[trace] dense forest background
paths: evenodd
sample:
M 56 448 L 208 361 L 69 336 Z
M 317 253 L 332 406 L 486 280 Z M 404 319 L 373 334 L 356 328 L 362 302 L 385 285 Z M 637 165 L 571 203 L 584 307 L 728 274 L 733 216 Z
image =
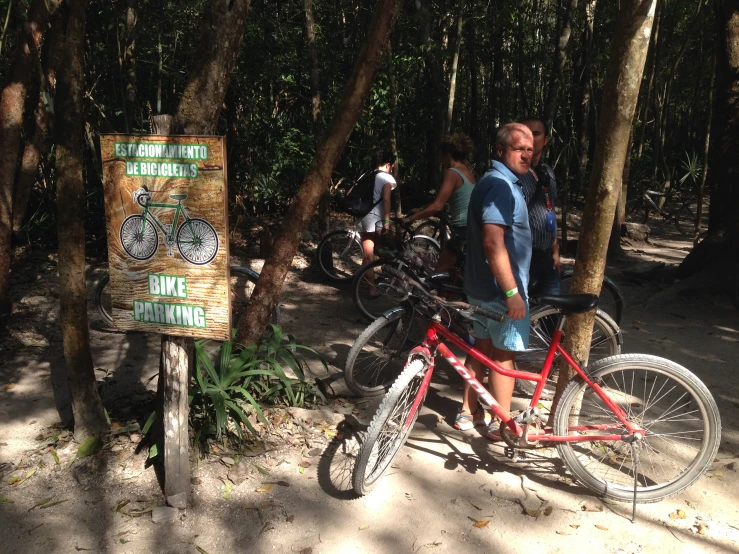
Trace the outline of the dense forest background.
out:
M 365 169 L 373 147 L 394 145 L 398 153 L 405 198 L 436 187 L 439 181 L 438 142 L 447 131 L 468 133 L 476 143 L 475 172 L 480 175 L 489 164 L 495 129 L 499 124 L 533 115 L 552 122 L 552 139 L 547 156 L 571 202 L 581 205 L 587 185 L 607 65 L 619 4 L 603 0 L 537 0 L 515 3 L 498 0 L 456 0 L 452 2 L 420 0 L 405 2 L 392 35 L 391 44 L 362 115 L 335 172 L 333 182 L 357 176 Z M 282 212 L 304 178 L 315 151 L 315 132 L 325 127 L 338 103 L 372 16 L 373 2 L 365 0 L 295 0 L 283 2 L 251 1 L 242 44 L 216 129 L 228 139 L 230 204 L 237 219 Z M 85 160 L 87 254 L 103 256 L 106 248 L 98 144 L 98 133 L 122 132 L 149 133 L 151 115 L 176 112 L 191 62 L 198 51 L 203 2 L 172 3 L 166 0 L 94 2 L 87 9 L 84 108 L 86 143 Z M 631 198 L 646 187 L 662 187 L 665 180 L 696 195 L 702 181 L 708 125 L 711 114 L 717 20 L 712 2 L 659 0 L 633 129 L 627 181 Z M 56 241 L 54 147 L 48 138 L 26 210 L 14 213 L 15 240 L 52 244 Z M 0 80 L 5 83 L 19 40 L 23 41 L 23 0 L 0 1 L 3 27 Z M 32 137 L 39 82 L 35 71 L 27 95 L 24 136 Z M 311 75 L 311 52 L 306 32 L 306 8 L 311 9 L 315 32 L 315 75 Z M 313 121 L 314 98 L 313 81 L 318 83 L 320 114 L 317 124 Z M 53 53 L 42 47 L 41 62 L 46 68 Z

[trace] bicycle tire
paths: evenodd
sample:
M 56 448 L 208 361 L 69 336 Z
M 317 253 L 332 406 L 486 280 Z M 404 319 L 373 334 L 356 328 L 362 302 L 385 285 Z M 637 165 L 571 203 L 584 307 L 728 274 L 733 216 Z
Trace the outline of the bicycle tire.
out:
M 141 232 L 136 230 L 138 226 L 137 221 L 144 222 L 144 217 L 138 213 L 127 217 L 121 225 L 119 232 L 119 237 L 124 251 L 131 257 L 137 260 L 141 261 L 149 259 L 154 255 L 158 248 L 159 240 L 157 229 L 153 224 L 146 222 L 142 226 Z
M 216 257 L 219 247 L 219 243 L 217 234 L 213 226 L 206 220 L 199 218 L 191 218 L 181 224 L 177 230 L 176 241 L 178 250 L 183 259 L 194 265 L 207 265 Z
M 557 327 L 561 311 L 550 306 L 545 306 L 540 309 L 533 311 L 531 315 L 529 348 L 518 356 L 515 364 L 518 369 L 535 373 L 541 372 L 553 334 Z M 604 311 L 596 310 L 593 334 L 589 356 L 589 364 L 600 359 L 617 355 L 621 353 L 621 334 L 618 325 Z M 551 400 L 554 396 L 559 373 L 558 368 L 561 357 L 558 353 L 555 357 L 541 396 L 542 400 Z M 517 380 L 517 385 L 520 390 L 529 395 L 533 395 L 537 384 L 533 381 Z
M 608 277 L 604 276 L 603 284 L 600 291 L 598 309 L 608 314 L 616 323 L 620 325 L 625 307 L 625 297 L 623 293 L 616 283 Z M 570 294 L 571 283 L 574 270 L 572 269 L 562 270 L 560 277 L 561 284 L 560 293 L 562 295 Z
M 405 247 L 410 247 L 418 256 L 423 263 L 424 267 L 428 272 L 433 273 L 438 262 L 441 251 L 438 241 L 430 237 L 424 236 L 414 236 L 408 240 Z
M 694 237 L 695 233 L 695 215 L 686 204 L 683 204 L 673 216 L 675 225 L 678 232 L 687 237 Z
M 317 262 L 322 272 L 331 280 L 337 282 L 348 282 L 352 280 L 357 270 L 362 266 L 363 258 L 363 251 L 362 246 L 352 231 L 346 230 L 337 230 L 326 235 L 319 244 L 316 251 Z M 348 246 L 347 252 L 340 256 L 336 254 L 337 250 L 332 243 L 335 239 L 340 252 L 343 252 L 344 248 Z
M 378 318 L 370 324 L 354 342 L 347 357 L 344 370 L 344 379 L 350 391 L 360 397 L 375 397 L 385 394 L 388 388 L 402 372 L 408 353 L 424 339 L 424 333 L 419 320 L 421 316 L 415 316 L 407 310 L 401 315 L 391 320 L 384 316 Z
M 656 502 L 677 494 L 689 487 L 711 466 L 720 443 L 721 425 L 718 409 L 712 396 L 703 383 L 687 369 L 666 359 L 640 354 L 626 354 L 600 360 L 589 369 L 588 373 L 633 422 L 647 431 L 639 456 L 646 458 L 640 461 L 638 475 L 640 481 L 636 496 L 638 502 Z M 578 481 L 598 494 L 619 501 L 632 501 L 634 492 L 634 461 L 630 446 L 625 441 L 592 441 L 578 443 L 562 442 L 557 445 L 560 457 Z M 565 388 L 554 418 L 554 435 L 582 435 L 588 432 L 581 427 L 568 433 L 569 424 L 583 425 L 612 424 L 617 421 L 613 413 L 582 379 L 575 379 Z M 619 434 L 620 429 L 627 433 L 625 427 L 609 428 L 609 434 Z M 663 409 L 665 413 L 654 419 L 650 415 Z M 675 469 L 683 460 L 687 463 L 683 469 Z M 666 458 L 663 466 L 657 459 L 658 455 Z M 645 398 L 640 398 L 642 384 Z M 602 434 L 604 430 L 595 430 L 595 434 Z
M 388 392 L 370 423 L 364 443 L 360 447 L 352 478 L 354 490 L 360 496 L 367 494 L 380 478 L 390 464 L 412 430 L 423 403 L 423 398 L 411 414 L 426 372 L 431 369 L 425 359 L 418 358 L 409 362 Z M 390 439 L 390 442 L 385 442 L 381 439 Z
M 233 265 L 230 269 L 230 281 L 232 320 L 234 326 L 238 325 L 238 319 L 245 308 L 260 274 L 249 269 Z M 103 320 L 109 325 L 113 324 L 111 300 L 109 287 L 110 281 L 109 273 L 105 273 L 97 282 L 95 288 L 95 302 L 97 310 Z M 279 305 L 276 305 L 270 317 L 270 323 L 279 324 L 280 316 Z M 239 283 L 243 279 L 243 284 Z
M 443 225 L 441 221 L 437 218 L 427 218 L 419 221 L 412 229 L 413 235 L 416 236 L 420 235 L 429 237 L 441 242 Z
M 408 295 L 408 287 L 397 278 L 384 271 L 384 267 L 390 267 L 404 272 L 405 263 L 400 260 L 387 258 L 389 259 L 378 259 L 363 266 L 356 272 L 352 284 L 352 299 L 355 306 L 365 319 L 373 321 L 389 310 L 399 305 Z M 373 288 L 376 295 L 371 294 Z

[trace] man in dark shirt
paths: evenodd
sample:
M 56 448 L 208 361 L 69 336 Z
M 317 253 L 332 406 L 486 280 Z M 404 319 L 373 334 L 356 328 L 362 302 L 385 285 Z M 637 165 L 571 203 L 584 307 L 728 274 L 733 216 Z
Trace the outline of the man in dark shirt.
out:
M 548 131 L 544 123 L 540 119 L 532 118 L 522 121 L 532 132 L 534 139 L 534 148 L 531 169 L 520 178 L 527 204 L 532 240 L 532 254 L 530 270 L 530 282 L 538 284 L 537 292 L 549 295 L 560 295 L 560 260 L 555 209 L 557 201 L 557 190 L 555 177 L 552 168 L 542 161 L 542 154 L 550 139 Z

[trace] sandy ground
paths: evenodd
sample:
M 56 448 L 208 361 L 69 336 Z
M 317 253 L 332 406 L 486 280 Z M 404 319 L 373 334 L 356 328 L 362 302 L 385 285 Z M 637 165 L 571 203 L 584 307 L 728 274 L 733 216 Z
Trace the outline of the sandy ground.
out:
M 357 500 L 348 490 L 355 439 L 345 420 L 369 421 L 376 404 L 346 397 L 340 371 L 349 348 L 366 324 L 354 310 L 347 289 L 327 285 L 299 258 L 281 296 L 282 326 L 302 343 L 316 347 L 331 365 L 329 376 L 314 363 L 315 372 L 337 395 L 318 411 L 274 412 L 275 431 L 266 435 L 268 453 L 233 461 L 217 454 L 193 463 L 193 506 L 167 522 L 153 523 L 151 509 L 164 504 L 155 468 L 148 465 L 138 432 L 119 433 L 100 455 L 74 461 L 75 444 L 49 430 L 60 421 L 52 385 L 63 391 L 63 358 L 55 290 L 56 268 L 53 256 L 34 254 L 28 257 L 22 281 L 16 272 L 16 322 L 12 337 L 0 344 L 0 552 L 222 553 L 235 552 L 266 553 L 523 552 L 739 552 L 739 501 L 736 469 L 739 456 L 739 387 L 736 376 L 739 347 L 739 314 L 717 290 L 662 306 L 646 305 L 665 285 L 627 280 L 621 272 L 637 262 L 653 259 L 675 265 L 686 254 L 689 244 L 670 234 L 630 249 L 628 259 L 607 269 L 628 296 L 622 327 L 625 351 L 663 355 L 691 369 L 707 384 L 719 405 L 723 426 L 722 445 L 710 472 L 688 491 L 661 503 L 639 506 L 637 524 L 629 522 L 631 505 L 605 503 L 572 481 L 553 451 L 536 452 L 516 462 L 505 457 L 501 446 L 488 442 L 478 431 L 458 432 L 450 425 L 460 397 L 461 380 L 442 362 L 425 406 L 408 441 L 385 476 L 369 496 Z M 151 409 L 158 367 L 159 337 L 111 332 L 93 321 L 92 340 L 94 361 L 106 407 L 117 426 L 144 420 Z M 101 271 L 91 267 L 88 276 L 91 284 Z M 59 462 L 47 451 L 54 442 Z M 685 518 L 672 519 L 680 509 Z

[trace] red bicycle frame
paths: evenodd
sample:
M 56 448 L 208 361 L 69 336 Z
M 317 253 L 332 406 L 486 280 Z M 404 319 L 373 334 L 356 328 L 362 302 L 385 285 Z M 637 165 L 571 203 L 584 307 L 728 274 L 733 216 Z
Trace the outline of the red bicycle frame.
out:
M 522 426 L 501 409 L 500 405 L 489 392 L 451 351 L 444 342 L 445 339 L 476 359 L 491 370 L 508 377 L 536 382 L 537 385 L 529 406 L 534 409 L 538 404 L 555 356 L 558 352 L 577 373 L 595 392 L 613 413 L 620 423 L 567 427 L 570 432 L 601 431 L 624 427 L 632 434 L 637 433 L 644 434 L 644 431 L 635 427 L 628 421 L 627 416 L 619 406 L 615 404 L 599 385 L 590 378 L 561 346 L 562 333 L 562 324 L 555 331 L 540 374 L 504 368 L 480 352 L 437 321 L 432 321 L 423 343 L 410 352 L 409 362 L 418 356 L 425 358 L 429 365 L 405 425 L 410 425 L 425 396 L 434 368 L 434 351 L 438 351 L 475 391 L 505 425 L 519 438 L 524 434 Z M 581 435 L 554 435 L 552 429 L 545 429 L 544 432 L 526 436 L 536 441 L 565 442 L 613 441 L 624 439 L 624 434 Z

